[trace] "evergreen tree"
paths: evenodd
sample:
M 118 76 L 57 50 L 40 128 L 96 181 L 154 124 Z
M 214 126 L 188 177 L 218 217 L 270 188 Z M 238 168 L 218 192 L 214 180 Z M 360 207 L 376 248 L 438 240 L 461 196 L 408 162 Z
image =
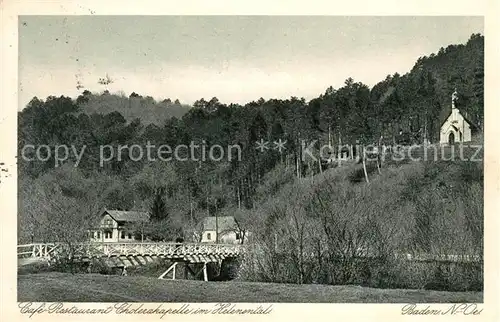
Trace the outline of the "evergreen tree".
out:
M 151 219 L 154 221 L 161 221 L 167 219 L 168 215 L 165 199 L 165 187 L 160 187 L 156 189 L 155 194 L 151 208 Z

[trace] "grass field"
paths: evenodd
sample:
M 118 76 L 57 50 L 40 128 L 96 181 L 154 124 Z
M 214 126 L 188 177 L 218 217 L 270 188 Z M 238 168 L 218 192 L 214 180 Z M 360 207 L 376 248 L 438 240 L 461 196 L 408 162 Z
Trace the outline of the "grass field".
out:
M 114 276 L 91 274 L 78 274 L 56 273 L 52 272 L 35 274 L 18 275 L 18 302 L 25 302 L 203 302 L 242 302 L 335 303 L 434 303 L 483 302 L 483 292 L 468 292 L 460 293 L 418 290 L 386 289 L 378 289 L 355 286 L 305 285 L 240 282 L 233 281 L 227 282 L 209 282 L 186 280 L 159 280 L 155 278 L 136 276 Z

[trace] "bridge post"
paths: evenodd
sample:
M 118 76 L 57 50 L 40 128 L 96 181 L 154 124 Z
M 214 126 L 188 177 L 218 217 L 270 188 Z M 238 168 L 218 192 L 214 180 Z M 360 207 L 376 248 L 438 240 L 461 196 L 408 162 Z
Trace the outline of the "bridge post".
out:
M 208 281 L 207 267 L 207 263 L 205 261 L 203 267 L 204 281 Z
M 163 279 L 172 269 L 173 271 L 173 276 L 172 278 L 174 281 L 175 277 L 175 268 L 178 263 L 179 262 L 174 262 L 174 264 L 169 267 L 163 274 L 158 277 L 158 279 Z

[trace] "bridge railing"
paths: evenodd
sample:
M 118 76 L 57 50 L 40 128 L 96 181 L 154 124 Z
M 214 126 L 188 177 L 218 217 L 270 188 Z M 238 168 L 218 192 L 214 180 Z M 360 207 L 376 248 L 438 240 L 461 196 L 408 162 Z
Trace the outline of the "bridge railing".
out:
M 43 258 L 52 256 L 55 252 L 60 246 L 59 244 L 51 243 L 32 243 L 34 244 L 17 245 L 17 252 L 18 258 L 35 257 L 43 257 Z
M 242 245 L 234 244 L 196 244 L 174 243 L 104 243 L 106 244 L 94 245 L 94 247 L 100 250 L 103 254 L 108 256 L 117 255 L 171 255 L 202 254 L 240 253 L 242 250 Z
M 243 245 L 237 244 L 207 244 L 163 243 L 103 243 L 91 242 L 89 243 L 77 243 L 72 245 L 71 251 L 73 256 L 109 256 L 132 255 L 160 255 L 172 256 L 176 255 L 215 254 L 232 254 L 236 255 L 243 252 Z M 45 244 L 39 243 L 34 244 L 18 245 L 18 258 L 31 257 L 50 257 L 59 255 L 70 250 L 68 245 L 61 243 L 49 243 Z
M 33 256 L 33 252 L 34 246 L 33 244 L 27 244 L 25 245 L 18 245 L 17 248 L 17 252 L 18 258 L 22 258 L 31 257 Z

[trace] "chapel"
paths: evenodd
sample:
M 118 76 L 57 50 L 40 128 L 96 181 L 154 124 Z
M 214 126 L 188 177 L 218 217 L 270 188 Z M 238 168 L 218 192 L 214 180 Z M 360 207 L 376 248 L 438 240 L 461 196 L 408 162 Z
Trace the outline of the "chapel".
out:
M 452 95 L 452 109 L 450 114 L 444 122 L 441 127 L 440 136 L 440 144 L 446 144 L 451 145 L 457 143 L 466 142 L 470 142 L 472 137 L 471 130 L 472 123 L 464 117 L 456 106 L 456 103 L 458 96 L 456 89 Z

